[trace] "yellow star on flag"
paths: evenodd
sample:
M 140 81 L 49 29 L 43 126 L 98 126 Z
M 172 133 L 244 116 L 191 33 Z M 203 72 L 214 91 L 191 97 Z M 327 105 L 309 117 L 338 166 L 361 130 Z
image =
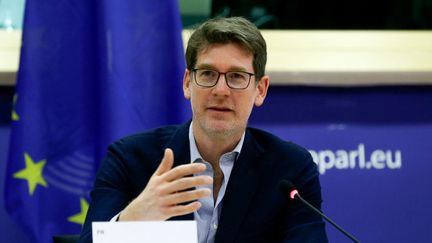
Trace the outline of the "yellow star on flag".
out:
M 46 160 L 42 160 L 35 163 L 28 153 L 24 153 L 25 163 L 25 168 L 15 173 L 14 174 L 14 178 L 27 180 L 29 189 L 29 194 L 31 195 L 33 194 L 35 190 L 37 185 L 39 184 L 45 187 L 48 187 L 47 183 L 43 177 L 42 173 L 44 167 L 46 163 Z
M 18 96 L 16 93 L 13 98 L 13 108 L 11 116 L 11 119 L 14 121 L 19 121 L 20 118 L 18 114 L 16 113 L 15 108 Z
M 83 225 L 85 220 L 86 216 L 89 206 L 88 202 L 83 198 L 80 198 L 81 210 L 82 211 L 77 214 L 73 215 L 68 218 L 68 221 L 74 223 L 78 224 Z

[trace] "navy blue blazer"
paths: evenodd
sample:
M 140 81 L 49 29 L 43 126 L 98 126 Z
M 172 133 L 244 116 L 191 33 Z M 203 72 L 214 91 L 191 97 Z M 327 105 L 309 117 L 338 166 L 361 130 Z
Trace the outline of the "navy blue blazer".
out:
M 307 151 L 299 146 L 282 140 L 275 136 L 257 129 L 247 128 L 244 143 L 239 157 L 235 162 L 225 194 L 218 227 L 214 242 L 327 242 L 327 238 L 324 223 L 321 218 L 298 202 L 289 200 L 288 196 L 281 193 L 278 187 L 279 180 L 288 179 L 296 185 L 303 197 L 316 207 L 320 208 L 322 202 L 320 185 L 316 165 Z M 158 166 L 163 156 L 164 148 L 171 148 L 174 153 L 174 166 L 190 163 L 190 154 L 188 132 L 190 122 L 182 125 L 159 128 L 150 131 L 125 138 L 109 146 L 108 152 L 99 169 L 91 196 L 91 203 L 79 242 L 91 242 L 91 221 L 108 221 L 127 206 L 131 201 L 139 195 Z M 193 220 L 193 213 L 182 216 L 171 218 L 171 220 Z

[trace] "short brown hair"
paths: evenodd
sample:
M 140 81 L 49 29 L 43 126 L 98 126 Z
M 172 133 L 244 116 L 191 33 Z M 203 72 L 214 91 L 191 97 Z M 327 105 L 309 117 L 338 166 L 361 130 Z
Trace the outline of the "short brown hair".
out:
M 185 55 L 187 67 L 190 71 L 195 68 L 198 53 L 203 50 L 214 44 L 223 44 L 234 43 L 238 44 L 247 51 L 253 54 L 253 66 L 256 78 L 256 81 L 260 80 L 265 73 L 265 67 L 267 58 L 266 43 L 259 30 L 253 23 L 242 17 L 232 17 L 228 18 L 219 18 L 211 19 L 198 26 L 189 39 Z

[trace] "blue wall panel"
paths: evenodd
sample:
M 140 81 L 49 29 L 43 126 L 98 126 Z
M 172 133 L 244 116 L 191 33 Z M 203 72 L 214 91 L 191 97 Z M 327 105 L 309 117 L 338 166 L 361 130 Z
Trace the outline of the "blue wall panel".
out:
M 429 174 L 432 169 L 432 139 L 432 86 L 341 88 L 331 88 L 287 86 L 283 87 L 271 87 L 264 107 L 256 108 L 250 120 L 252 126 L 263 128 L 308 148 L 313 154 L 322 174 L 321 179 L 325 213 L 357 237 L 364 242 L 432 242 L 429 219 L 432 218 L 432 211 L 426 209 L 432 198 L 430 191 L 432 184 Z M 2 116 L 0 124 L 0 207 L 0 232 L 8 241 L 28 242 L 26 237 L 4 212 L 3 191 L 4 175 L 9 132 L 9 118 L 13 89 L 0 89 L 0 107 Z M 330 242 L 348 242 L 343 235 L 327 224 Z

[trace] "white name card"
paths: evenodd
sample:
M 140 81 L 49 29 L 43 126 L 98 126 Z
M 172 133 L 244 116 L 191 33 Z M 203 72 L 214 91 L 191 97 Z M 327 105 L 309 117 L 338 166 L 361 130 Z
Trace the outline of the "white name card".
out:
M 196 221 L 137 221 L 133 222 L 92 222 L 92 234 L 94 243 L 175 243 L 197 243 L 197 226 Z

